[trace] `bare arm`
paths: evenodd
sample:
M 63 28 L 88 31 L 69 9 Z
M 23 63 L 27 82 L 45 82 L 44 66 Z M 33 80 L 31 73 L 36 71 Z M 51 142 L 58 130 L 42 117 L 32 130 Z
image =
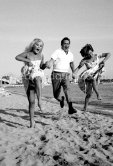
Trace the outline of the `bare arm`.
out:
M 46 62 L 46 67 L 50 69 L 52 66 L 54 62 L 54 59 L 51 58 L 50 60 Z
M 44 62 L 44 56 L 42 54 L 42 59 L 41 62 L 40 67 L 43 71 L 46 67 L 46 64 Z
M 78 67 L 74 69 L 72 76 L 74 80 L 77 76 L 77 74 L 80 69 L 81 67 L 82 69 L 82 67 L 85 63 L 84 59 L 83 61 L 82 59 L 81 61 L 78 66 Z
M 110 53 L 102 53 L 102 55 L 99 55 L 99 58 L 105 58 L 101 61 L 104 63 L 108 60 L 111 55 Z
M 75 67 L 74 62 L 70 62 L 70 67 L 72 71 L 73 74 L 74 72 Z
M 86 61 L 82 60 L 81 61 L 78 66 L 74 71 L 74 74 L 77 74 L 80 69 L 84 66 L 85 62 Z
M 15 57 L 15 59 L 19 61 L 26 62 L 30 63 L 30 59 L 27 58 L 27 53 L 24 52 L 20 54 Z
M 100 60 L 102 57 L 103 59 L 99 64 L 100 67 L 103 67 L 104 66 L 106 61 L 108 60 L 111 55 L 110 53 L 102 53 L 102 55 L 99 55 Z

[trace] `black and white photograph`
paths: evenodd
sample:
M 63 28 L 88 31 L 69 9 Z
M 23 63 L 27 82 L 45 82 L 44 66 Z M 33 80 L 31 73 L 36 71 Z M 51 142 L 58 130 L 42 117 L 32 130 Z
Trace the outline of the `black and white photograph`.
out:
M 0 0 L 0 49 L 1 53 L 0 58 L 0 166 L 113 166 L 113 67 L 113 0 Z

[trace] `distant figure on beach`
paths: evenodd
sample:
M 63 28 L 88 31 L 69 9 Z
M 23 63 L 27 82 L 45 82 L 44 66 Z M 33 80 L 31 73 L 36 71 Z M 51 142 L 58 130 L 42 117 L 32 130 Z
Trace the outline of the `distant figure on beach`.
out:
M 86 44 L 80 51 L 81 54 L 83 58 L 74 72 L 76 78 L 78 72 L 84 65 L 86 66 L 86 70 L 82 72 L 79 76 L 78 81 L 78 85 L 81 90 L 86 94 L 84 107 L 82 111 L 87 111 L 87 107 L 93 91 L 94 90 L 96 94 L 98 100 L 101 100 L 101 97 L 98 91 L 97 87 L 99 80 L 100 77 L 103 71 L 103 68 L 105 65 L 106 60 L 110 57 L 110 53 L 102 53 L 101 55 L 93 54 L 94 50 L 91 44 Z
M 52 68 L 50 67 L 53 66 L 53 70 L 51 76 L 52 83 L 53 89 L 53 94 L 56 100 L 60 102 L 60 105 L 62 109 L 64 106 L 64 96 L 61 96 L 60 91 L 61 93 L 61 87 L 63 87 L 63 89 L 69 109 L 68 112 L 70 114 L 76 113 L 77 111 L 73 108 L 71 99 L 70 84 L 69 75 L 70 77 L 69 71 L 70 67 L 73 73 L 74 69 L 74 59 L 73 55 L 70 51 L 69 49 L 70 45 L 70 39 L 67 37 L 66 37 L 61 40 L 61 48 L 56 50 L 51 56 L 51 59 L 46 64 L 48 68 Z
M 29 107 L 30 123 L 30 127 L 34 127 L 35 125 L 34 117 L 35 105 L 35 94 L 36 94 L 38 101 L 38 105 L 40 110 L 42 111 L 41 94 L 42 84 L 42 80 L 44 76 L 44 74 L 43 70 L 45 69 L 46 65 L 44 63 L 44 57 L 42 53 L 43 48 L 44 44 L 42 40 L 37 38 L 35 38 L 25 50 L 24 52 L 20 54 L 15 57 L 16 60 L 24 62 L 24 65 L 21 70 L 23 81 L 27 96 L 29 103 Z

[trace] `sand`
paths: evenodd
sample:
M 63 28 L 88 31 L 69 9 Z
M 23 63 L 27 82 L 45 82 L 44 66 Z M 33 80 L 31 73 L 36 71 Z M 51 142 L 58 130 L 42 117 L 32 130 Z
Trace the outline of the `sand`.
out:
M 44 111 L 42 114 L 39 110 L 36 103 L 35 119 L 36 123 L 36 127 L 32 129 L 29 128 L 29 124 L 28 103 L 27 98 L 21 95 L 11 94 L 5 96 L 0 94 L 0 166 L 61 166 L 59 165 L 66 166 L 113 166 L 113 118 L 112 114 L 106 113 L 104 115 L 95 113 L 94 106 L 91 111 L 84 114 L 78 109 L 76 114 L 68 115 L 68 109 L 66 104 L 62 110 L 58 103 L 53 99 L 47 99 L 43 98 L 43 107 Z M 104 111 L 101 109 L 101 113 Z

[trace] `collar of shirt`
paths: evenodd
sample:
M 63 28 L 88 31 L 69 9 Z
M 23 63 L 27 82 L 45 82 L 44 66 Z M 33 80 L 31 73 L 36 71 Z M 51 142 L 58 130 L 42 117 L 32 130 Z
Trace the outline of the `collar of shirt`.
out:
M 70 48 L 67 53 L 67 54 L 66 53 L 61 47 L 60 50 L 64 52 L 66 55 L 68 54 L 70 53 Z

